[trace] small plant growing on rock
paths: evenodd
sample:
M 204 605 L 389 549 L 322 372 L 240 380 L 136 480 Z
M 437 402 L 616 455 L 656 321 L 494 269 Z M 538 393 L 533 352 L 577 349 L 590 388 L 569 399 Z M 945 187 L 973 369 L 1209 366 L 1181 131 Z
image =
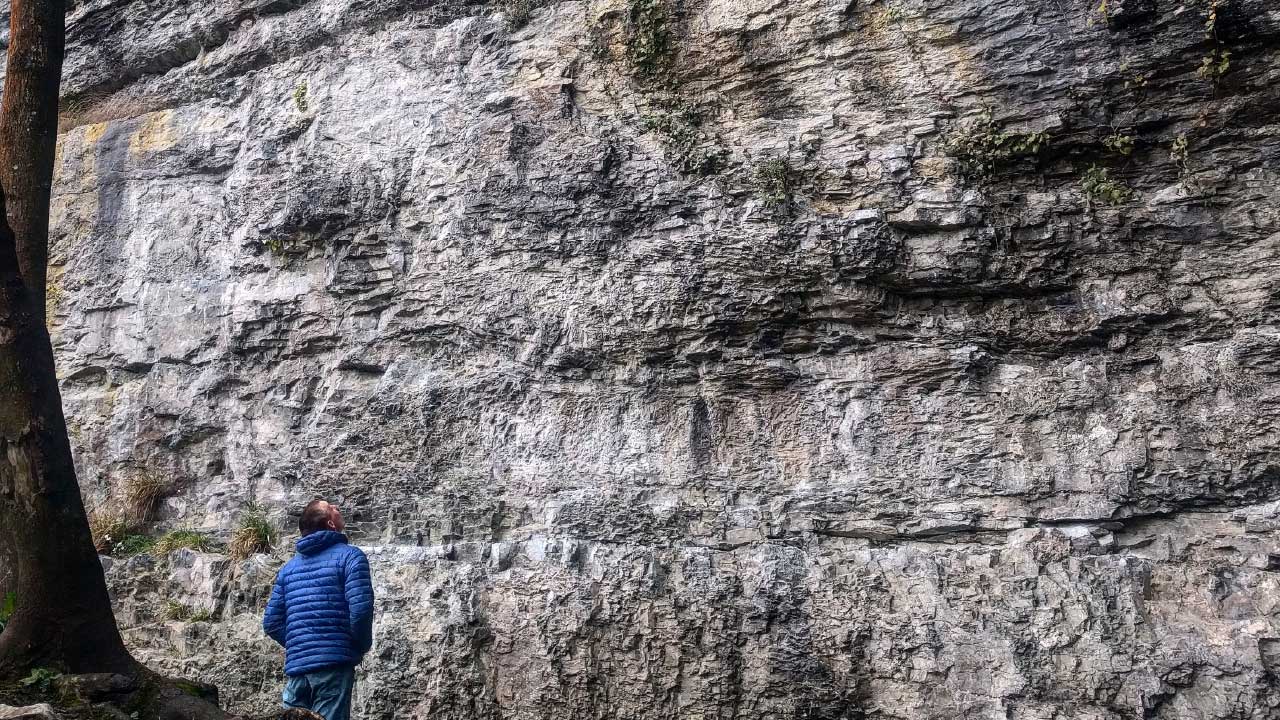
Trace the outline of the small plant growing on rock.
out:
M 637 76 L 646 80 L 653 80 L 665 74 L 670 70 L 674 48 L 671 11 L 665 0 L 628 0 L 628 57 Z
M 164 555 L 180 549 L 188 549 L 200 552 L 208 552 L 216 548 L 214 541 L 207 534 L 189 530 L 174 530 L 164 535 L 154 543 L 152 550 L 159 555 Z
M 1216 85 L 1229 70 L 1231 65 L 1231 50 L 1226 47 L 1219 37 L 1218 30 L 1219 11 L 1223 4 L 1223 0 L 1209 0 L 1205 24 L 1205 38 L 1212 43 L 1210 50 L 1202 58 L 1200 67 L 1196 71 L 1201 78 L 1211 81 Z
M 253 554 L 269 552 L 273 547 L 277 538 L 277 532 L 264 513 L 260 509 L 252 508 L 242 517 L 239 525 L 233 534 L 229 549 L 231 557 L 238 561 L 246 559 Z
M 715 174 L 723 167 L 727 153 L 711 141 L 701 129 L 703 122 L 701 114 L 691 106 L 680 104 L 668 110 L 643 117 L 642 124 L 645 129 L 658 135 L 662 140 L 668 161 L 682 173 L 704 177 Z
M 1081 187 L 1087 199 L 1091 202 L 1102 202 L 1109 205 L 1120 205 L 1132 199 L 1132 191 L 1121 182 L 1110 178 L 1109 170 L 1093 165 L 1083 175 L 1081 181 Z
M 1108 6 L 1108 0 L 1102 0 L 1090 14 L 1087 20 L 1087 25 L 1092 26 L 1098 22 L 1105 24 L 1110 24 L 1110 10 Z
M 877 13 L 869 17 L 867 28 L 868 32 L 879 33 L 886 31 L 893 25 L 900 23 L 906 19 L 906 15 L 901 8 L 896 5 L 886 5 Z
M 308 84 L 304 81 L 295 87 L 292 96 L 293 101 L 298 112 L 305 115 L 309 111 L 308 90 Z
M 1216 83 L 1229 71 L 1230 67 L 1231 50 L 1222 48 L 1212 48 L 1203 58 L 1200 66 L 1197 70 L 1197 75 L 1202 78 Z
M 20 681 L 23 686 L 32 688 L 43 695 L 47 695 L 52 692 L 55 681 L 62 675 L 53 669 L 42 667 L 36 667 L 31 670 L 30 674 Z
M 296 231 L 287 234 L 283 233 L 273 234 L 260 241 L 265 248 L 275 256 L 281 258 L 287 258 L 291 256 L 306 252 L 308 248 L 308 239 L 305 233 L 301 231 Z
M 272 236 L 265 240 L 263 244 L 272 254 L 278 257 L 283 257 L 285 254 L 285 244 L 283 239 L 278 236 Z
M 754 194 L 759 201 L 767 208 L 776 210 L 783 207 L 789 202 L 791 194 L 790 182 L 791 168 L 784 158 L 773 158 L 756 164 L 750 175 L 750 183 Z
M 1172 142 L 1169 153 L 1170 158 L 1179 168 L 1180 174 L 1184 174 L 1189 171 L 1189 140 L 1185 134 L 1181 134 Z
M 1118 132 L 1114 132 L 1103 140 L 1103 146 L 1111 152 L 1126 157 L 1132 154 L 1135 146 L 1135 138 L 1130 135 L 1126 135 Z
M 980 179 L 989 178 L 1001 168 L 1019 159 L 1037 156 L 1049 146 L 1050 138 L 1047 132 L 1018 133 L 999 130 L 988 109 L 973 123 L 960 129 L 945 141 L 944 149 L 959 161 L 967 175 Z

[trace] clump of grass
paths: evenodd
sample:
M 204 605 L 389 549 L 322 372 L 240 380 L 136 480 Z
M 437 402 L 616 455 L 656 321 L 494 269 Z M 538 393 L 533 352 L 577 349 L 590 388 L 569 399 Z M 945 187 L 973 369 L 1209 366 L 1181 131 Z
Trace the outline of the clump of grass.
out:
M 99 554 L 110 554 L 115 546 L 133 533 L 135 528 L 134 524 L 125 514 L 118 511 L 102 510 L 96 510 L 88 514 L 89 523 L 94 546 Z
M 1102 202 L 1109 205 L 1119 205 L 1129 201 L 1132 197 L 1132 191 L 1122 182 L 1111 178 L 1108 170 L 1093 164 L 1083 175 L 1081 181 L 1081 187 L 1088 199 L 1092 202 Z
M 789 201 L 791 196 L 790 179 L 791 172 L 790 167 L 786 160 L 782 158 L 771 158 L 755 165 L 750 176 L 750 182 L 754 195 L 768 209 L 778 209 L 784 207 Z
M 121 556 L 130 556 L 150 552 L 154 546 L 155 538 L 139 534 L 128 534 L 111 548 L 110 554 Z
M 212 619 L 212 611 L 206 608 L 196 608 L 170 599 L 165 605 L 164 616 L 166 620 L 185 622 L 206 622 Z
M 212 538 L 206 534 L 196 531 L 179 529 L 171 531 L 157 540 L 152 548 L 155 553 L 162 555 L 181 549 L 188 549 L 200 552 L 208 552 L 215 549 L 216 545 Z
M 126 478 L 123 487 L 123 491 L 126 503 L 137 519 L 143 521 L 150 519 L 154 513 L 161 499 L 171 494 L 173 490 L 173 482 L 159 473 L 151 470 L 138 470 Z
M 191 615 L 192 611 L 191 607 L 176 601 L 170 600 L 166 602 L 164 610 L 164 617 L 169 620 L 180 621 L 186 621 Z
M 89 512 L 89 523 L 94 547 L 99 554 L 117 556 L 128 556 L 151 551 L 156 543 L 156 539 L 143 534 L 137 520 L 130 514 L 117 510 L 99 510 Z
M 231 557 L 236 560 L 244 560 L 254 554 L 270 552 L 277 539 L 277 532 L 262 510 L 254 508 L 249 510 L 242 518 L 237 528 L 233 534 L 229 549 Z

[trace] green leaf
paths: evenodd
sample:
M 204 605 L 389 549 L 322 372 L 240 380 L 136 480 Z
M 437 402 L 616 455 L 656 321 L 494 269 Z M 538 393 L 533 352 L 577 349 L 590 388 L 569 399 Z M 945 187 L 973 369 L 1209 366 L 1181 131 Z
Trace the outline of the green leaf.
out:
M 9 591 L 5 596 L 2 602 L 0 602 L 0 631 L 2 631 L 7 624 L 8 620 L 12 617 L 16 609 L 16 593 Z
M 20 681 L 23 686 L 29 687 L 34 686 L 40 691 L 46 693 L 50 691 L 53 685 L 53 681 L 60 677 L 61 674 L 48 668 L 38 667 L 32 670 L 30 675 Z

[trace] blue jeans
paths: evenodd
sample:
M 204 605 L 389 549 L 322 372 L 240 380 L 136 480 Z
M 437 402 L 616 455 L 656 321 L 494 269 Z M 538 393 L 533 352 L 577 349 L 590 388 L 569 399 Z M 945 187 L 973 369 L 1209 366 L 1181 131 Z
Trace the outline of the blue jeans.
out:
M 282 696 L 283 705 L 287 708 L 301 708 L 313 711 L 328 720 L 349 720 L 351 699 L 355 678 L 355 668 L 350 666 L 321 669 L 294 677 L 288 677 Z

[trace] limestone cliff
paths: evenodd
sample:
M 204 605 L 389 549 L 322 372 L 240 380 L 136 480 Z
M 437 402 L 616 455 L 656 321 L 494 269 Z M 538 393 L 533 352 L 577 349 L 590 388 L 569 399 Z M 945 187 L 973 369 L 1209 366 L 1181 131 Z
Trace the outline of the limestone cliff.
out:
M 80 0 L 71 13 L 50 306 L 82 484 L 91 503 L 110 508 L 133 477 L 173 483 L 151 529 L 198 528 L 225 536 L 252 502 L 287 529 L 290 512 L 317 493 L 338 501 L 373 561 L 379 598 L 375 651 L 361 669 L 360 717 L 447 720 L 964 718 L 969 719 L 1280 718 L 1280 323 L 1280 7 L 1269 0 L 638 0 L 465 2 L 461 0 Z M 243 562 L 189 549 L 107 561 L 129 642 L 155 666 L 218 683 L 235 709 L 265 709 L 278 693 L 281 657 L 256 626 L 281 549 Z M 210 614 L 165 613 L 167 602 Z

